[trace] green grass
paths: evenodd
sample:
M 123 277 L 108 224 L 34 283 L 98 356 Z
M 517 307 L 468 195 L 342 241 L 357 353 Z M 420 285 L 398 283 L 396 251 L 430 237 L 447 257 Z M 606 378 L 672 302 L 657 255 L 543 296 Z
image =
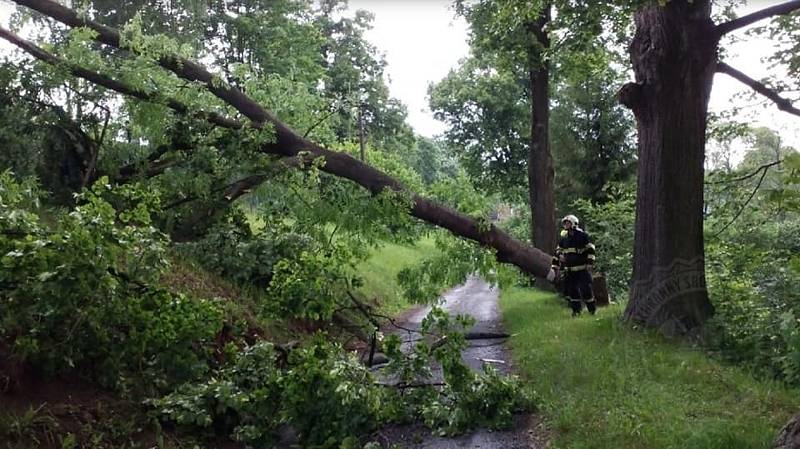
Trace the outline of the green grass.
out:
M 541 411 L 553 431 L 554 447 L 575 449 L 588 448 L 672 448 L 711 449 L 768 448 L 780 428 L 800 406 L 800 391 L 788 388 L 778 383 L 756 378 L 743 370 L 711 359 L 702 350 L 631 328 L 619 320 L 621 306 L 611 306 L 600 310 L 595 318 L 587 314 L 573 319 L 562 300 L 551 294 L 520 288 L 512 288 L 501 292 L 501 306 L 508 331 L 515 335 L 510 342 L 520 375 L 535 392 L 541 404 Z
M 402 291 L 397 282 L 397 275 L 402 269 L 417 263 L 433 251 L 437 251 L 433 237 L 423 237 L 412 245 L 406 244 L 384 243 L 380 247 L 372 249 L 369 257 L 357 266 L 358 275 L 363 278 L 364 284 L 359 290 L 362 295 L 370 301 L 376 300 L 381 312 L 393 316 L 412 306 L 402 295 Z M 252 231 L 257 232 L 264 228 L 265 222 L 253 211 L 246 208 L 245 212 Z
M 397 282 L 397 274 L 404 268 L 414 264 L 437 250 L 433 238 L 424 238 L 412 245 L 403 245 L 388 243 L 372 251 L 370 257 L 358 266 L 358 272 L 365 282 L 359 291 L 369 300 L 376 299 L 382 312 L 393 316 L 412 305 L 402 296 L 402 291 Z

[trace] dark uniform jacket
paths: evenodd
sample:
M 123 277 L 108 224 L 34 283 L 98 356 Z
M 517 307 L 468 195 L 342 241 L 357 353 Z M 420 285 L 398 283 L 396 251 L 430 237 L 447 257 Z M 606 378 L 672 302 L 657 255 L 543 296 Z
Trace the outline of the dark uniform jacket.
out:
M 591 241 L 589 235 L 580 228 L 576 228 L 561 237 L 558 244 L 555 255 L 552 260 L 552 264 L 553 268 L 559 268 L 565 271 L 581 271 L 586 269 L 595 262 L 595 246 Z M 559 260 L 559 255 L 564 255 L 566 260 L 563 264 Z

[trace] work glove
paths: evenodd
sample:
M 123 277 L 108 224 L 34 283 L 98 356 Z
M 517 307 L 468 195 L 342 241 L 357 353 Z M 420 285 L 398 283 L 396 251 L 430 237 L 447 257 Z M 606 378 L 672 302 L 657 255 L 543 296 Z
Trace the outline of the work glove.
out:
M 552 267 L 545 278 L 550 282 L 552 282 L 555 280 L 556 276 L 556 272 Z

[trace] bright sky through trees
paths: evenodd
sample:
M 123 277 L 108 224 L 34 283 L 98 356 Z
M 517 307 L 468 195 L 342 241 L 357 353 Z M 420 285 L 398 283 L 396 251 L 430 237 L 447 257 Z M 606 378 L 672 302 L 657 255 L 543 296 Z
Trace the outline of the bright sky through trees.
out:
M 444 131 L 443 124 L 434 119 L 427 106 L 427 84 L 439 80 L 468 53 L 468 26 L 462 18 L 456 17 L 449 0 L 350 0 L 350 10 L 364 9 L 375 13 L 374 28 L 367 33 L 368 39 L 385 55 L 388 65 L 386 72 L 389 78 L 391 93 L 408 106 L 410 123 L 419 134 L 431 137 Z M 800 149 L 800 128 L 797 117 L 780 111 L 771 103 L 762 98 L 736 97 L 741 93 L 749 93 L 750 89 L 725 75 L 717 74 L 709 108 L 713 113 L 729 110 L 732 105 L 745 106 L 738 119 L 751 121 L 754 126 L 766 126 L 778 131 L 787 144 Z M 760 59 L 770 53 L 773 43 L 764 38 L 749 37 L 741 40 L 735 39 L 744 35 L 747 29 L 732 33 L 736 42 L 724 45 L 727 52 L 725 61 L 756 79 L 778 74 Z M 738 10 L 739 16 L 781 1 L 752 1 Z M 0 0 L 0 23 L 6 26 L 13 7 L 10 3 Z M 10 51 L 10 44 L 4 41 L 0 45 L 0 52 Z
M 422 135 L 431 136 L 443 132 L 443 124 L 436 121 L 427 109 L 427 84 L 440 80 L 469 50 L 467 42 L 468 26 L 462 18 L 456 17 L 449 0 L 388 0 L 384 1 L 366 0 L 350 0 L 350 10 L 365 9 L 375 13 L 374 28 L 367 33 L 367 38 L 385 54 L 392 95 L 400 99 L 408 106 L 410 124 Z M 752 92 L 749 88 L 723 74 L 718 74 L 715 79 L 710 106 L 711 112 L 720 112 L 731 109 L 732 104 L 739 106 L 758 105 L 744 109 L 738 119 L 752 121 L 753 126 L 767 126 L 779 132 L 788 144 L 800 149 L 800 123 L 796 117 L 780 111 L 771 103 L 761 98 L 735 98 L 736 94 Z M 725 58 L 728 63 L 757 79 L 776 74 L 775 70 L 761 62 L 761 58 L 768 56 L 774 46 L 768 39 L 751 37 L 739 40 L 746 33 L 745 29 L 732 34 L 735 42 L 723 44 L 727 54 Z M 740 16 L 782 1 L 753 1 L 737 10 Z

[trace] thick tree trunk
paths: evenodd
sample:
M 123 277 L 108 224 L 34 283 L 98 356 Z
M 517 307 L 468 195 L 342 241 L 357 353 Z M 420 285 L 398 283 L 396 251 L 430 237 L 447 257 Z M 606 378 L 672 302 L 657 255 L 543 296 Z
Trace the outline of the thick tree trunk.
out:
M 633 279 L 629 303 L 625 313 L 626 318 L 658 329 L 667 334 L 683 334 L 700 325 L 713 314 L 713 308 L 708 298 L 705 281 L 703 235 L 703 169 L 707 108 L 715 70 L 718 42 L 710 16 L 710 0 L 672 0 L 664 6 L 647 6 L 636 14 L 636 33 L 629 49 L 636 76 L 636 83 L 628 83 L 620 92 L 620 101 L 632 109 L 637 119 L 638 139 L 638 178 Z
M 332 151 L 308 140 L 290 128 L 238 89 L 231 87 L 197 63 L 174 55 L 164 55 L 157 61 L 161 66 L 187 80 L 202 83 L 212 93 L 251 120 L 251 126 L 259 128 L 266 125 L 274 129 L 275 141 L 262 145 L 262 152 L 291 157 L 304 154 L 312 158 L 321 158 L 325 161 L 321 170 L 352 181 L 376 194 L 388 189 L 396 191 L 411 201 L 410 214 L 429 223 L 446 229 L 458 236 L 472 240 L 484 246 L 494 249 L 498 261 L 513 264 L 530 274 L 543 277 L 550 270 L 550 256 L 546 253 L 524 245 L 493 225 L 486 225 L 456 211 L 409 191 L 394 178 L 346 154 Z M 81 17 L 76 12 L 49 0 L 13 0 L 18 4 L 32 8 L 71 27 L 88 27 L 96 32 L 95 40 L 117 48 L 121 47 L 119 31 Z
M 531 32 L 536 41 L 536 46 L 531 50 L 529 58 L 529 76 L 531 87 L 531 143 L 528 155 L 528 172 L 529 202 L 531 210 L 531 235 L 533 246 L 549 254 L 554 253 L 556 237 L 554 182 L 554 167 L 549 142 L 549 61 L 541 55 L 551 44 L 545 29 L 550 22 L 551 10 L 549 2 L 544 5 L 537 22 L 531 25 Z

